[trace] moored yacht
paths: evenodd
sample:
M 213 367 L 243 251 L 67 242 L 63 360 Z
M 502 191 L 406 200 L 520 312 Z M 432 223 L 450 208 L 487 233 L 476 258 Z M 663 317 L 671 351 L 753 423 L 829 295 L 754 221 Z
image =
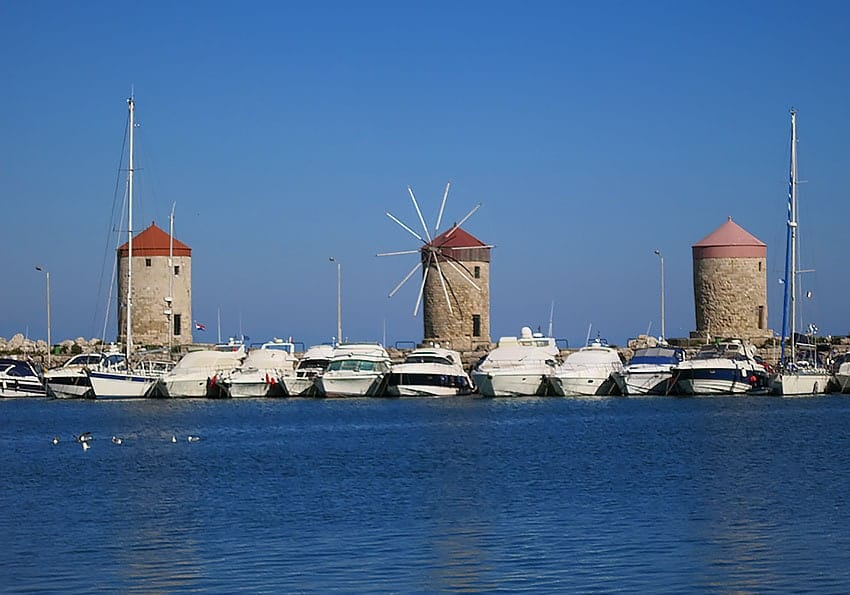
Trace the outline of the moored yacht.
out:
M 0 397 L 6 398 L 13 397 L 42 397 L 46 396 L 45 385 L 32 363 L 28 361 L 9 358 L 0 358 Z
M 321 395 L 330 397 L 337 396 L 374 396 L 380 393 L 384 379 L 391 369 L 391 361 L 385 349 L 380 344 L 364 343 L 344 343 L 338 345 L 334 350 L 332 358 L 325 373 L 315 378 L 316 385 Z
M 727 395 L 748 393 L 765 394 L 769 389 L 769 380 L 767 368 L 755 354 L 754 346 L 739 339 L 729 339 L 715 343 L 703 345 L 692 359 L 687 360 L 672 368 L 674 386 L 671 393 L 685 395 L 716 394 Z
M 245 356 L 244 348 L 233 351 L 205 350 L 189 352 L 175 365 L 173 369 L 160 377 L 153 386 L 150 395 L 156 397 L 183 397 L 194 398 L 222 396 L 220 389 L 217 385 L 217 376 L 231 371 L 239 366 Z
M 280 381 L 284 385 L 286 394 L 290 396 L 308 396 L 316 393 L 315 379 L 323 374 L 333 357 L 334 347 L 329 344 L 310 346 L 299 360 L 294 370 L 290 373 L 281 376 Z
M 473 388 L 470 378 L 464 370 L 459 352 L 438 347 L 425 347 L 412 350 L 406 357 L 403 363 L 393 366 L 387 381 L 386 394 L 392 396 L 450 396 L 471 394 Z
M 533 333 L 529 327 L 522 327 L 520 337 L 501 337 L 496 347 L 476 365 L 471 374 L 473 382 L 482 396 L 523 396 L 545 394 L 548 388 L 549 377 L 554 370 L 560 352 L 553 337 L 545 337 L 539 333 Z
M 276 397 L 285 396 L 285 389 L 280 381 L 280 377 L 293 371 L 295 367 L 294 343 L 276 339 L 249 351 L 246 358 L 239 367 L 229 372 L 224 372 L 217 380 L 224 396 L 235 398 L 246 397 Z
M 619 372 L 614 372 L 612 376 L 623 395 L 665 395 L 671 392 L 672 368 L 680 364 L 684 359 L 684 349 L 661 345 L 653 347 L 648 347 L 636 350 L 633 356 L 625 366 Z
M 568 355 L 561 364 L 556 367 L 550 378 L 552 389 L 555 394 L 563 396 L 582 396 L 609 395 L 617 393 L 617 387 L 610 375 L 621 370 L 623 366 L 617 350 L 608 346 L 603 340 L 597 338 L 588 345 Z
M 107 353 L 87 353 L 75 355 L 61 366 L 45 371 L 43 375 L 48 396 L 55 398 L 93 398 L 94 395 L 90 381 L 86 370 L 105 371 L 109 370 L 118 371 L 126 370 L 126 360 L 124 354 L 116 351 L 111 351 Z
M 832 364 L 834 386 L 837 391 L 844 393 L 850 392 L 850 353 L 839 356 Z

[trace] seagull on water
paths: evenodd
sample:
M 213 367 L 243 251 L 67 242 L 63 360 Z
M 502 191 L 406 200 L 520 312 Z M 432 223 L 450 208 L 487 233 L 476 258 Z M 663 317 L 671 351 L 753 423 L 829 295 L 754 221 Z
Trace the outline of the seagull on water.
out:
M 187 441 L 191 443 L 192 442 L 196 442 L 201 440 L 201 437 L 196 435 L 190 435 L 187 437 Z
M 74 438 L 77 442 L 84 443 L 91 442 L 92 438 L 91 432 L 84 432 L 79 435 L 80 436 L 75 436 Z
M 176 436 L 174 435 L 172 435 L 171 440 L 172 443 L 176 443 L 177 441 Z
M 52 440 L 52 444 L 55 445 L 57 445 L 59 442 L 59 438 L 56 436 L 54 436 Z
M 82 447 L 83 451 L 87 451 L 90 447 L 90 446 L 87 440 L 82 442 Z
M 119 437 L 113 435 L 111 440 L 114 444 L 119 445 L 123 444 L 123 439 Z

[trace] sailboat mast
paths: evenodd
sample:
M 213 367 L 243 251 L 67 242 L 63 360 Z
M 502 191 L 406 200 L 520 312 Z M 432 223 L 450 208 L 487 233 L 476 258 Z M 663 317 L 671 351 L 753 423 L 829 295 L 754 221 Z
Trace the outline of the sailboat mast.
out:
M 790 270 L 787 288 L 790 305 L 790 358 L 792 363 L 796 361 L 796 312 L 797 256 L 797 187 L 798 183 L 797 156 L 796 111 L 791 109 L 791 127 L 792 131 L 791 146 L 791 160 L 789 210 L 789 256 Z
M 173 203 L 169 221 L 169 257 L 168 262 L 169 270 L 168 305 L 169 314 L 168 321 L 169 326 L 168 333 L 169 341 L 168 345 L 169 353 L 169 358 L 171 357 L 173 338 L 173 278 L 174 274 L 173 255 L 174 216 L 174 212 L 177 204 Z
M 133 185 L 134 163 L 134 98 L 132 96 L 128 99 L 129 119 L 129 153 L 128 176 L 128 247 L 126 321 L 126 355 L 129 360 L 132 349 L 132 273 L 133 251 Z

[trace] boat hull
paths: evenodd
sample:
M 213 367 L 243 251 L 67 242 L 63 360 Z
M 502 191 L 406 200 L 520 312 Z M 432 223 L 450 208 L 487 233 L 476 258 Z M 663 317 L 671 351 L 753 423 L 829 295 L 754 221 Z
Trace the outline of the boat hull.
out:
M 184 379 L 171 379 L 167 380 L 161 379 L 157 381 L 153 389 L 153 393 L 155 396 L 171 398 L 204 398 L 209 396 L 209 381 L 205 378 L 186 378 Z
M 374 396 L 378 393 L 378 389 L 384 376 L 383 374 L 338 375 L 328 372 L 316 380 L 316 384 L 321 394 L 326 397 Z
M 307 396 L 313 394 L 317 389 L 315 385 L 315 377 L 307 377 L 285 376 L 280 378 L 280 382 L 284 385 L 285 391 L 289 396 Z
M 672 374 L 669 370 L 663 372 L 659 371 L 655 372 L 624 372 L 616 374 L 614 378 L 623 395 L 629 396 L 652 395 L 665 395 L 670 394 Z
M 771 387 L 774 394 L 782 396 L 808 396 L 822 394 L 826 393 L 830 384 L 831 376 L 825 373 L 792 374 L 784 373 L 779 373 L 771 378 Z
M 94 398 L 103 399 L 145 398 L 155 383 L 157 379 L 144 376 L 98 372 L 88 372 L 89 380 Z
M 258 381 L 243 381 L 231 382 L 226 385 L 226 390 L 230 398 L 256 398 L 279 397 L 286 396 L 283 386 L 277 382 Z
M 762 374 L 738 368 L 693 368 L 685 370 L 681 370 L 674 373 L 675 386 L 674 393 L 684 395 L 699 395 L 703 394 L 720 395 L 737 395 L 751 393 L 765 393 L 768 389 L 767 379 Z
M 0 381 L 0 398 L 46 397 L 47 395 L 45 388 L 37 378 L 33 378 L 9 379 L 5 378 Z
M 79 374 L 81 375 L 48 377 L 45 384 L 48 396 L 59 399 L 68 399 L 93 398 L 94 394 L 88 377 L 83 373 Z
M 578 375 L 574 376 L 552 375 L 550 381 L 554 394 L 561 396 L 607 396 L 615 393 L 615 383 L 608 377 Z
M 473 372 L 472 379 L 480 395 L 488 397 L 533 396 L 544 394 L 548 383 L 547 377 L 540 374 L 517 373 Z

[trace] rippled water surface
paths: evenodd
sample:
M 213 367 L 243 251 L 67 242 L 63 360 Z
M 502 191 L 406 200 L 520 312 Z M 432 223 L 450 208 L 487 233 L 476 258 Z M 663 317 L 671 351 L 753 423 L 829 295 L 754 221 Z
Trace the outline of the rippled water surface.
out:
M 0 590 L 7 592 L 327 592 L 540 591 L 723 592 L 850 591 L 850 397 L 781 399 L 763 398 L 498 399 L 176 400 L 125 402 L 26 400 L 0 400 L 0 502 L 4 543 L 0 551 Z M 84 431 L 93 432 L 92 448 L 85 452 L 71 437 Z M 201 442 L 187 442 L 188 434 L 201 435 Z M 113 434 L 124 438 L 121 446 L 111 443 Z

